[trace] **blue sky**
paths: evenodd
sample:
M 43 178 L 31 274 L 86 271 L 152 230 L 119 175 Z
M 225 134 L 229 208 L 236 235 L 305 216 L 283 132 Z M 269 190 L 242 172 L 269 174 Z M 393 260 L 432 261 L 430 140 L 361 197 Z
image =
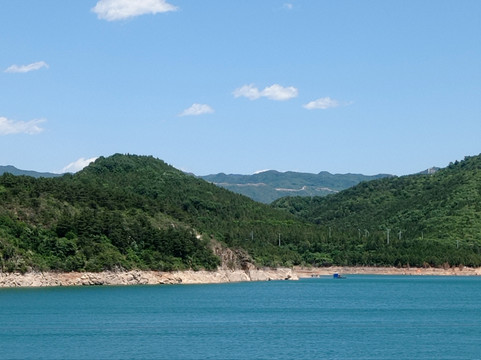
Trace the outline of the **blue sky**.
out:
M 0 3 L 0 164 L 38 171 L 75 171 L 89 159 L 119 153 L 153 155 L 180 169 L 202 175 L 221 172 L 247 174 L 266 169 L 287 171 L 378 174 L 383 173 L 405 175 L 481 153 L 481 1 L 455 0 L 378 1 L 270 0 L 84 0 L 80 1 L 48 0 L 41 1 L 17 0 Z

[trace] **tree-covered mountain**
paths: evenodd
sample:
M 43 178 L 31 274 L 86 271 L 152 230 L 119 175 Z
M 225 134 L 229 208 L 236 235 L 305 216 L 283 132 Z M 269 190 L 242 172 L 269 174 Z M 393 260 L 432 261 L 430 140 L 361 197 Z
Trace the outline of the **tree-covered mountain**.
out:
M 17 169 L 16 167 L 9 165 L 6 166 L 0 166 L 0 175 L 2 175 L 5 173 L 9 173 L 13 175 L 22 175 L 34 177 L 36 178 L 41 177 L 57 177 L 62 175 L 48 172 L 40 172 L 25 170 Z
M 61 271 L 99 271 L 107 269 L 150 269 L 157 270 L 190 269 L 215 269 L 221 261 L 212 248 L 228 248 L 239 256 L 231 261 L 242 267 L 249 262 L 258 266 L 327 265 L 353 265 L 440 266 L 444 264 L 481 266 L 479 219 L 479 159 L 469 159 L 431 175 L 375 180 L 324 198 L 286 198 L 276 202 L 277 208 L 259 203 L 198 178 L 184 173 L 153 157 L 117 154 L 106 158 L 101 157 L 80 172 L 53 178 L 36 178 L 5 173 L 0 178 L 0 271 L 56 270 Z M 387 244 L 385 231 L 390 226 L 392 240 Z M 394 237 L 398 230 L 402 230 L 402 238 Z
M 335 193 L 355 185 L 363 181 L 367 181 L 390 176 L 385 174 L 370 176 L 358 174 L 334 174 L 324 171 L 317 174 L 305 173 L 289 171 L 287 172 L 281 172 L 270 170 L 250 175 L 241 175 L 220 173 L 211 175 L 201 176 L 203 179 L 230 190 L 237 193 L 242 194 L 260 202 L 268 204 L 279 198 L 287 196 L 323 196 Z
M 282 209 L 303 219 L 329 228 L 332 232 L 351 233 L 353 237 L 358 236 L 360 243 L 369 248 L 369 243 L 381 242 L 408 247 L 416 243 L 426 247 L 431 243 L 437 243 L 446 248 L 446 252 L 454 253 L 462 248 L 472 253 L 472 261 L 478 264 L 481 251 L 481 156 L 466 157 L 464 161 L 452 163 L 447 167 L 432 173 L 382 179 L 363 183 L 332 196 L 311 198 L 284 198 L 278 200 L 271 205 L 278 209 Z M 433 258 L 434 263 L 440 260 Z
M 55 178 L 37 178 L 4 174 L 0 178 L 0 268 L 7 271 L 33 269 L 86 270 L 96 271 L 113 268 L 170 269 L 201 268 L 213 269 L 218 265 L 219 259 L 212 253 L 210 241 L 214 239 L 228 246 L 248 251 L 258 265 L 274 265 L 288 262 L 295 263 L 302 261 L 298 253 L 287 247 L 277 247 L 280 232 L 284 241 L 294 241 L 303 234 L 302 223 L 291 216 L 182 172 L 153 157 L 118 154 L 107 158 L 102 157 L 78 173 Z

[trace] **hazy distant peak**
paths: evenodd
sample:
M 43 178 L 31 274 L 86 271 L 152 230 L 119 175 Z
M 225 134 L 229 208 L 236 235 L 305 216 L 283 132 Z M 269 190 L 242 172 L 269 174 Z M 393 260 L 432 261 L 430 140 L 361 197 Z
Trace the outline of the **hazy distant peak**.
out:
M 16 176 L 29 176 L 37 178 L 40 177 L 56 177 L 61 175 L 59 174 L 52 173 L 46 172 L 39 172 L 19 169 L 11 165 L 6 165 L 8 166 L 0 166 L 0 175 L 2 175 L 5 173 L 9 173 Z

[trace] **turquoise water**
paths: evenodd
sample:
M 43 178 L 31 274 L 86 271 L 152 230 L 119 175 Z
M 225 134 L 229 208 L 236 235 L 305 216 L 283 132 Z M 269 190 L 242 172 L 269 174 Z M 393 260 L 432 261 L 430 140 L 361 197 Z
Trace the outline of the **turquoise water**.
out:
M 292 281 L 206 285 L 8 289 L 0 289 L 0 359 L 481 359 L 481 277 L 441 277 L 351 276 L 342 280 L 323 278 Z

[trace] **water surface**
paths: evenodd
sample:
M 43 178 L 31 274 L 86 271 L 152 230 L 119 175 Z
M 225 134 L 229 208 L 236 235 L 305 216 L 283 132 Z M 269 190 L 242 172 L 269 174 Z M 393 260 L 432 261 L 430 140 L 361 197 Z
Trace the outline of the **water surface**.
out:
M 0 289 L 0 358 L 5 359 L 321 359 L 481 359 L 481 277 L 364 276 L 358 275 L 338 280 L 328 278 L 233 284 L 110 287 L 86 287 L 11 289 Z

